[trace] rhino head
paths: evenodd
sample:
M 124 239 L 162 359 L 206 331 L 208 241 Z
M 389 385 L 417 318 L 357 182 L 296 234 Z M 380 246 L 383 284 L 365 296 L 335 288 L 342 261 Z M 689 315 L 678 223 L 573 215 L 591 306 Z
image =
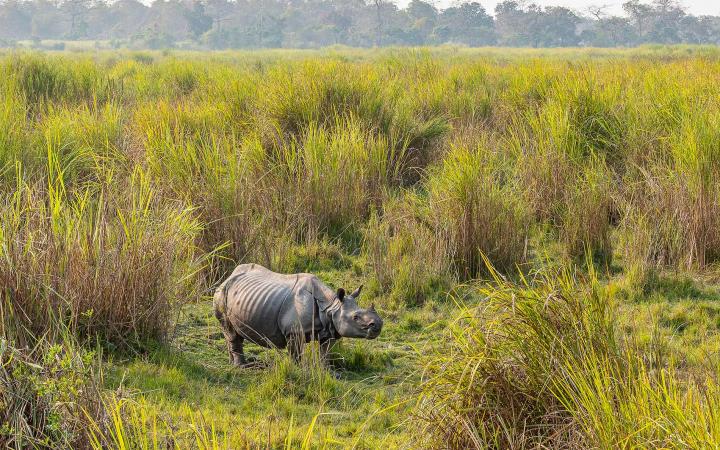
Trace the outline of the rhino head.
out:
M 337 298 L 340 303 L 340 308 L 336 310 L 333 316 L 333 324 L 339 335 L 343 337 L 374 339 L 378 337 L 381 331 L 383 325 L 383 321 L 376 312 L 373 304 L 367 309 L 360 308 L 356 300 L 362 290 L 362 285 L 350 295 L 346 294 L 344 289 L 340 288 L 337 292 Z

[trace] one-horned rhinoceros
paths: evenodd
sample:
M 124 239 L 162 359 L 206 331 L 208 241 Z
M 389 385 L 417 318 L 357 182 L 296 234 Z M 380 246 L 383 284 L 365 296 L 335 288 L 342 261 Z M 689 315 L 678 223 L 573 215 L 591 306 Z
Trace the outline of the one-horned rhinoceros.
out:
M 342 337 L 374 339 L 380 334 L 383 323 L 372 305 L 367 309 L 361 309 L 356 302 L 362 286 L 348 296 L 342 288 L 334 292 L 312 274 L 303 273 L 289 275 L 279 274 L 257 264 L 244 264 L 237 267 L 228 279 L 219 286 L 214 296 L 215 314 L 221 325 L 227 342 L 231 363 L 242 366 L 247 363 L 243 350 L 244 339 L 265 347 L 288 348 L 295 361 L 299 360 L 303 344 L 315 340 L 319 341 L 323 357 L 335 341 Z

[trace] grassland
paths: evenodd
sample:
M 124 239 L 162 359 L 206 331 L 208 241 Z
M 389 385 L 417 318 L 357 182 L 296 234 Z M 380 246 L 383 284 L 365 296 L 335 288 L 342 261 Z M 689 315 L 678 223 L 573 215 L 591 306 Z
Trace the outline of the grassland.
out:
M 719 357 L 720 345 L 720 101 L 720 52 L 711 47 L 651 47 L 620 50 L 401 49 L 192 53 L 112 52 L 4 53 L 0 63 L 0 444 L 16 448 L 298 448 L 716 448 L 720 443 Z M 264 364 L 260 369 L 230 368 L 211 306 L 212 290 L 237 263 L 253 261 L 282 272 L 310 271 L 333 287 L 367 284 L 362 303 L 374 301 L 387 326 L 377 341 L 347 341 L 334 351 L 339 381 L 322 368 L 312 347 L 299 367 L 282 352 L 249 347 Z

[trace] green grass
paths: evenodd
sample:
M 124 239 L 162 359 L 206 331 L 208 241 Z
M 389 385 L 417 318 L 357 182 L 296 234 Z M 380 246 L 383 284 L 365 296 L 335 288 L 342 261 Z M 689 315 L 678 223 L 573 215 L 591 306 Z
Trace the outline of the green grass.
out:
M 342 377 L 337 381 L 312 361 L 296 367 L 285 353 L 248 344 L 248 353 L 257 357 L 266 367 L 255 369 L 236 369 L 228 363 L 225 344 L 212 311 L 211 301 L 184 308 L 171 343 L 162 345 L 139 357 L 113 357 L 106 369 L 105 382 L 108 389 L 134 395 L 142 395 L 147 408 L 179 427 L 201 420 L 213 424 L 216 432 L 227 439 L 232 448 L 246 441 L 259 446 L 281 447 L 288 438 L 287 432 L 292 428 L 291 439 L 301 443 L 312 422 L 316 421 L 312 433 L 312 446 L 375 448 L 383 445 L 397 447 L 414 438 L 406 424 L 410 420 L 412 396 L 420 379 L 418 361 L 436 329 L 441 328 L 443 320 L 452 316 L 452 307 L 442 305 L 396 314 L 382 314 L 388 319 L 381 337 L 375 341 L 343 340 L 332 354 L 334 368 Z M 332 280 L 354 280 L 355 276 L 345 271 L 321 272 L 318 276 Z M 309 347 L 304 358 L 312 357 Z
M 462 315 L 452 325 L 453 340 L 425 361 L 426 378 L 420 398 L 419 412 L 433 445 L 464 448 L 487 442 L 496 447 L 646 448 L 702 448 L 718 446 L 717 388 L 717 364 L 707 358 L 717 350 L 717 292 L 712 294 L 712 301 L 700 303 L 681 300 L 675 305 L 662 298 L 653 309 L 618 303 L 615 283 L 600 282 L 592 267 L 585 274 L 564 269 L 543 271 L 518 282 L 507 281 L 495 273 L 493 282 L 476 286 L 486 300 L 478 305 L 467 305 Z
M 101 349 L 104 372 L 90 374 L 90 386 L 102 386 L 83 413 L 45 433 L 58 447 L 71 440 L 95 447 L 145 448 L 348 447 L 526 447 L 535 446 L 602 447 L 716 446 L 720 427 L 714 414 L 719 346 L 720 178 L 718 51 L 712 47 L 650 47 L 635 49 L 476 49 L 454 48 L 232 52 L 2 52 L 0 58 L 0 303 L 17 313 L 2 323 L 3 345 L 45 377 L 10 384 L 14 398 L 37 402 L 47 414 L 34 416 L 18 409 L 0 425 L 0 444 L 24 438 L 32 424 L 43 430 L 58 403 L 55 389 L 37 398 L 36 388 L 63 376 L 24 344 L 61 345 L 70 356 Z M 321 367 L 314 352 L 298 367 L 282 352 L 248 348 L 266 364 L 262 369 L 240 370 L 230 367 L 208 297 L 236 264 L 254 261 L 280 272 L 313 272 L 333 288 L 367 284 L 361 303 L 374 301 L 387 325 L 378 341 L 344 341 L 334 357 L 339 381 Z

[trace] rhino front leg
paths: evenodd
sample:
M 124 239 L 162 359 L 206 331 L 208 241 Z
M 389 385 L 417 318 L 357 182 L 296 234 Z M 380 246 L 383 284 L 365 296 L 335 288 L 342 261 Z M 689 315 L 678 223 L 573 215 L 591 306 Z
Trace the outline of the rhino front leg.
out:
M 336 339 L 329 339 L 320 342 L 320 355 L 322 363 L 331 375 L 336 379 L 341 379 L 341 373 L 335 370 L 331 363 L 329 356 L 329 354 L 337 341 Z
M 286 338 L 288 351 L 290 355 L 296 363 L 300 362 L 302 354 L 304 341 L 304 337 L 298 334 L 292 334 Z
M 321 359 L 326 366 L 329 362 L 328 355 L 337 341 L 336 339 L 328 339 L 320 342 L 320 353 Z

